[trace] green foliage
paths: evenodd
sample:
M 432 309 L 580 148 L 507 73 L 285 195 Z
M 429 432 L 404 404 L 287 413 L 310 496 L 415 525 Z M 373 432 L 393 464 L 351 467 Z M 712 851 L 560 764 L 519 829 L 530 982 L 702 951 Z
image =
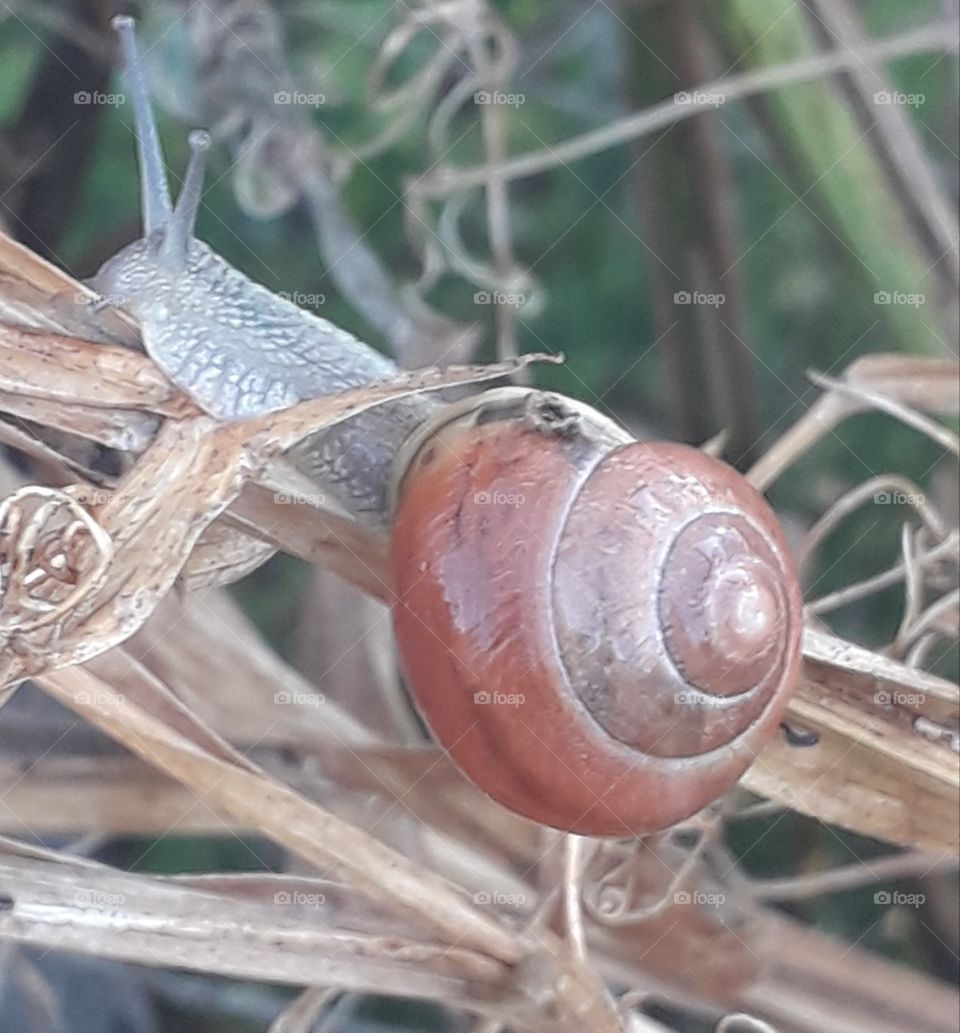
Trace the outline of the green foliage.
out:
M 786 178 L 795 182 L 796 203 L 815 211 L 819 200 L 828 213 L 828 231 L 838 236 L 852 259 L 852 274 L 847 284 L 852 304 L 864 309 L 863 296 L 885 291 L 922 295 L 930 291 L 929 266 L 919 251 L 911 229 L 899 208 L 891 202 L 889 187 L 878 158 L 839 88 L 827 79 L 772 92 L 767 99 L 775 128 L 792 162 Z M 730 0 L 723 6 L 725 24 L 737 48 L 747 55 L 747 67 L 769 67 L 809 56 L 817 51 L 806 9 L 794 0 Z M 936 354 L 935 344 L 915 308 L 904 305 L 886 305 L 879 314 L 890 320 L 905 350 Z

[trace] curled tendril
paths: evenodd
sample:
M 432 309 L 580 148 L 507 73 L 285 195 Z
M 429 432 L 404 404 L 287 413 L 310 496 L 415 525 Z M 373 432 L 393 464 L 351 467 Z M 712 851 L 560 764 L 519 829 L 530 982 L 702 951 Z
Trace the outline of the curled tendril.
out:
M 625 916 L 629 913 L 629 904 L 634 895 L 634 862 L 639 843 L 604 843 L 598 853 L 597 864 L 607 863 L 607 867 L 599 877 L 590 881 L 585 881 L 582 896 L 584 908 L 595 921 L 609 925 L 626 924 Z
M 0 636 L 5 639 L 53 625 L 69 614 L 83 598 L 102 582 L 114 555 L 111 538 L 83 503 L 84 489 L 58 489 L 29 485 L 0 500 Z
M 599 924 L 615 927 L 637 924 L 655 917 L 686 895 L 677 893 L 680 887 L 687 884 L 721 826 L 716 814 L 706 812 L 664 834 L 671 837 L 673 847 L 684 850 L 679 867 L 670 871 L 666 885 L 648 886 L 642 876 L 641 852 L 658 852 L 654 839 L 604 843 L 596 855 L 594 870 L 603 869 L 597 877 L 584 883 L 582 898 L 584 910 Z M 683 845 L 682 840 L 690 837 L 694 840 L 688 845 Z M 666 862 L 661 858 L 659 863 L 667 868 Z
M 482 93 L 499 94 L 511 82 L 519 59 L 516 39 L 487 0 L 427 0 L 406 7 L 406 14 L 381 46 L 368 74 L 366 97 L 369 108 L 390 117 L 388 127 L 370 143 L 352 149 L 355 155 L 365 160 L 395 143 L 418 119 L 427 118 L 426 140 L 432 164 L 439 171 L 463 130 L 452 125 L 465 106 Z M 405 190 L 409 240 L 419 254 L 423 273 L 415 288 L 422 294 L 431 288 L 445 271 L 455 272 L 477 287 L 521 297 L 528 314 L 535 314 L 543 303 L 539 286 L 530 271 L 510 263 L 506 271 L 467 249 L 459 229 L 461 216 L 484 196 L 478 191 L 465 191 L 440 205 L 439 217 L 428 205 L 419 205 L 416 189 Z M 388 84 L 403 58 L 409 55 L 415 41 L 425 39 L 434 46 L 431 54 L 414 73 L 394 87 Z

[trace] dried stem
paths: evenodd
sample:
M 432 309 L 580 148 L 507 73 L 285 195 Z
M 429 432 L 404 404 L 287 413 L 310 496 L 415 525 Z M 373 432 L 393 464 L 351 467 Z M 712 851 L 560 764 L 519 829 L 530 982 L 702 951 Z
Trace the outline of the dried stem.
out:
M 827 76 L 859 65 L 864 61 L 883 61 L 913 53 L 954 51 L 958 46 L 954 24 L 948 21 L 935 23 L 859 47 L 845 48 L 760 71 L 727 76 L 703 85 L 698 92 L 703 95 L 679 106 L 671 99 L 545 150 L 516 157 L 501 165 L 458 170 L 444 166 L 417 182 L 413 192 L 435 198 L 485 184 L 494 175 L 505 180 L 532 176 L 655 132 L 704 111 L 716 110 L 715 96 L 722 95 L 727 102 Z

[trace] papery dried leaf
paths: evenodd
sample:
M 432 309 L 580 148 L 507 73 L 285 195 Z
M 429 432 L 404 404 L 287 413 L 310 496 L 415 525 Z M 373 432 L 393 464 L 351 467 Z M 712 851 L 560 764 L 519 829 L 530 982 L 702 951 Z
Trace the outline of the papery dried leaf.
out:
M 43 674 L 37 681 L 51 695 L 73 710 L 79 693 L 89 700 L 81 709 L 83 716 L 158 768 L 178 779 L 216 808 L 252 825 L 333 877 L 369 895 L 372 899 L 428 925 L 448 943 L 476 949 L 508 963 L 517 961 L 522 954 L 514 934 L 467 903 L 464 897 L 442 880 L 266 775 L 230 764 L 201 749 L 129 701 L 104 691 L 101 682 L 81 666 Z
M 276 653 L 226 592 L 179 595 L 173 592 L 165 598 L 152 618 L 127 644 L 129 653 L 172 689 L 193 714 L 233 744 L 324 751 L 336 745 L 353 750 L 375 742 L 368 730 L 331 700 L 319 698 L 316 687 Z
M 960 454 L 960 442 L 957 435 L 912 407 L 884 392 L 849 379 L 838 381 L 819 373 L 810 373 L 810 379 L 819 386 L 830 389 L 838 395 L 859 405 L 861 411 L 876 410 L 887 414 L 914 428 L 955 454 Z M 933 399 L 937 398 L 938 393 L 933 391 Z M 915 389 L 915 384 L 909 386 Z
M 19 427 L 0 419 L 0 444 L 5 445 L 13 450 L 31 458 L 37 465 L 38 471 L 48 476 L 48 484 L 63 485 L 73 482 L 80 471 L 75 461 L 63 455 L 49 444 L 39 440 Z M 9 493 L 0 482 L 0 497 Z
M 307 562 L 323 566 L 375 598 L 385 602 L 393 599 L 387 569 L 388 539 L 382 532 L 360 525 L 354 519 L 338 515 L 316 500 L 313 494 L 298 494 L 289 487 L 300 483 L 301 475 L 288 480 L 282 471 L 276 477 L 272 468 L 266 474 L 267 484 L 249 484 L 225 515 L 224 519 L 284 551 Z M 286 498 L 297 498 L 295 505 L 288 504 Z M 275 485 L 283 485 L 280 491 L 275 490 Z
M 180 579 L 185 589 L 195 591 L 227 584 L 239 580 L 266 562 L 277 550 L 272 543 L 264 541 L 237 527 L 218 519 L 205 529 L 198 539 L 188 560 L 180 574 Z
M 894 354 L 863 356 L 845 370 L 839 381 L 855 388 L 866 388 L 895 401 L 933 413 L 951 413 L 956 411 L 960 384 L 956 363 L 948 360 L 907 357 Z M 850 394 L 829 391 L 810 407 L 807 413 L 779 438 L 749 472 L 748 479 L 762 491 L 820 440 L 849 417 L 872 408 L 870 403 Z
M 787 713 L 789 725 L 817 735 L 816 745 L 797 748 L 781 737 L 769 743 L 743 778 L 744 787 L 812 817 L 886 841 L 954 855 L 960 846 L 960 758 L 945 745 L 931 742 L 916 730 L 917 718 L 906 703 L 936 714 L 956 713 L 956 687 L 932 676 L 875 656 L 857 646 L 807 630 L 804 676 Z
M 95 658 L 86 665 L 91 674 L 100 680 L 105 690 L 155 717 L 181 736 L 220 759 L 251 771 L 256 769 L 245 756 L 202 720 L 172 692 L 164 680 L 157 677 L 139 661 L 121 648 L 115 648 Z M 84 707 L 93 703 L 85 697 L 74 700 L 74 707 L 82 713 Z
M 95 594 L 105 581 L 114 553 L 113 544 L 108 534 L 73 492 L 28 485 L 0 501 L 0 600 L 0 643 L 16 651 L 19 642 L 41 641 L 55 634 L 61 622 L 67 620 L 85 596 Z
M 42 670 L 85 661 L 124 640 L 140 628 L 175 581 L 201 534 L 239 494 L 244 484 L 262 473 L 268 461 L 306 436 L 386 401 L 457 383 L 468 383 L 510 374 L 541 356 L 526 356 L 520 360 L 490 366 L 421 371 L 297 405 L 290 409 L 243 422 L 222 424 L 206 416 L 167 422 L 133 469 L 122 478 L 105 503 L 91 508 L 96 518 L 90 529 L 98 528 L 110 543 L 111 554 L 105 572 L 102 568 L 103 543 L 90 555 L 84 573 L 84 556 L 71 558 L 70 577 L 78 581 L 86 577 L 87 590 L 78 598 L 71 596 L 70 609 L 37 629 L 9 603 L 6 655 L 0 658 L 0 686 L 13 684 Z M 31 595 L 43 590 L 48 575 L 41 566 L 22 572 L 32 578 Z M 51 528 L 30 533 L 47 536 L 56 554 L 56 530 Z M 60 492 L 60 509 L 71 507 L 69 496 Z M 15 580 L 10 577 L 2 588 L 8 595 Z M 29 542 L 22 547 L 33 557 Z
M 857 359 L 846 369 L 843 379 L 849 383 L 864 387 L 910 406 L 929 413 L 948 415 L 960 411 L 960 371 L 955 360 L 918 357 L 889 353 L 865 355 Z
M 84 836 L 92 830 L 105 837 L 186 835 L 244 835 L 251 827 L 219 814 L 175 780 L 131 756 L 77 756 L 47 759 L 44 764 L 35 764 L 35 754 L 22 758 L 0 758 L 0 777 L 7 788 L 0 798 L 0 831 L 22 836 L 26 827 L 36 836 Z M 104 685 L 102 692 L 117 692 L 111 685 Z M 30 767 L 29 775 L 24 776 L 24 767 Z
M 144 354 L 117 345 L 98 343 L 70 336 L 60 336 L 26 331 L 0 324 L 0 390 L 17 395 L 107 409 L 136 409 L 177 417 L 199 414 L 199 410 L 178 390 Z
M 156 416 L 138 411 L 118 409 L 103 409 L 79 403 L 27 397 L 0 391 L 0 412 L 15 418 L 28 420 L 43 427 L 50 428 L 119 450 L 137 452 L 144 451 L 155 435 L 159 422 Z
M 22 244 L 0 231 L 0 323 L 58 334 L 64 334 L 102 342 L 112 342 L 134 348 L 139 347 L 139 335 L 133 322 L 124 314 L 116 310 L 104 311 L 94 307 L 98 297 L 92 290 L 40 257 Z
M 0 660 L 0 684 L 11 684 L 49 666 L 83 662 L 127 638 L 142 625 L 174 581 L 201 531 L 236 495 L 242 486 L 244 453 L 240 441 L 226 442 L 216 436 L 214 422 L 206 418 L 168 423 L 134 469 L 121 480 L 107 503 L 92 507 L 96 527 L 110 545 L 106 568 L 95 556 L 75 558 L 70 575 L 80 583 L 86 578 L 89 589 L 53 622 L 34 630 L 4 596 L 9 615 L 7 645 Z M 69 497 L 60 493 L 63 508 L 69 505 Z M 3 588 L 9 596 L 12 579 Z M 43 590 L 43 580 L 32 591 Z M 57 535 L 52 526 L 46 534 Z
M 422 729 L 404 689 L 398 663 L 390 609 L 327 570 L 315 565 L 311 570 L 301 599 L 296 621 L 296 659 L 299 666 L 326 696 L 335 700 L 383 739 L 389 742 L 419 744 L 422 739 Z M 342 633 L 344 627 L 350 628 L 355 642 L 350 648 L 344 649 Z
M 406 938 L 386 927 L 380 934 L 338 930 L 335 917 L 318 901 L 311 916 L 285 915 L 284 896 L 272 904 L 247 902 L 185 886 L 89 864 L 77 868 L 72 858 L 60 863 L 0 855 L 0 881 L 12 904 L 0 912 L 0 934 L 6 939 L 39 946 L 78 950 L 100 956 L 241 978 L 301 985 L 325 980 L 360 991 L 436 997 L 464 1003 L 471 998 L 468 986 L 486 982 L 491 990 L 504 981 L 505 970 L 488 958 L 448 944 Z
M 909 666 L 825 632 L 807 627 L 804 636 L 804 654 L 807 672 L 817 671 L 816 678 L 839 696 L 872 705 L 888 715 L 894 708 L 904 712 L 909 721 L 921 715 L 943 723 L 960 717 L 960 686 L 924 671 Z

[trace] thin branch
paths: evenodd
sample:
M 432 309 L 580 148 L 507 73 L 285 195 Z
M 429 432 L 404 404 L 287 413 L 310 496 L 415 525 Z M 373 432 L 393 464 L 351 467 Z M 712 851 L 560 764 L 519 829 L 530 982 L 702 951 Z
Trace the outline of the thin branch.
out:
M 818 615 L 832 611 L 861 600 L 877 593 L 903 580 L 907 574 L 906 562 L 900 561 L 889 569 L 871 577 L 852 583 L 844 588 L 807 603 L 806 607 L 809 612 Z M 956 531 L 952 531 L 943 541 L 915 558 L 916 565 L 921 569 L 927 569 L 947 559 L 957 562 L 960 537 Z
M 748 890 L 757 901 L 771 902 L 796 901 L 873 885 L 882 882 L 921 877 L 934 873 L 955 871 L 960 865 L 960 859 L 954 856 L 935 857 L 925 852 L 912 851 L 840 867 L 824 872 L 776 880 L 750 880 L 747 884 Z
M 864 61 L 881 61 L 923 52 L 954 52 L 958 45 L 954 23 L 938 21 L 929 25 L 856 48 L 838 50 L 759 71 L 723 77 L 699 88 L 698 96 L 679 106 L 672 97 L 626 118 L 560 143 L 548 149 L 519 156 L 498 167 L 482 166 L 459 170 L 446 166 L 419 180 L 413 191 L 435 198 L 482 185 L 494 176 L 507 180 L 532 176 L 652 133 L 702 112 L 716 109 L 715 97 L 720 94 L 726 102 L 816 79 L 858 66 Z
M 873 391 L 861 385 L 835 379 L 811 370 L 809 376 L 812 382 L 821 387 L 858 400 L 895 418 L 926 435 L 949 451 L 956 455 L 960 455 L 960 438 L 945 427 L 912 408 L 878 391 Z

